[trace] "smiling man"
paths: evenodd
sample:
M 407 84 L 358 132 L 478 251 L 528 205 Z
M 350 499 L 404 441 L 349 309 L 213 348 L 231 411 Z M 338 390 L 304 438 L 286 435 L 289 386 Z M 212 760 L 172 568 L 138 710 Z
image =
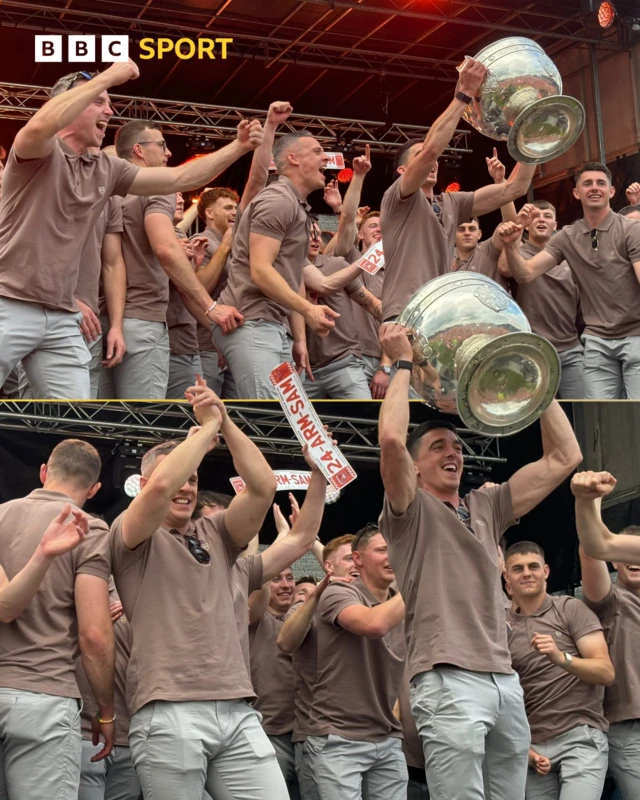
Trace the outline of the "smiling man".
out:
M 610 202 L 615 193 L 611 173 L 603 163 L 586 163 L 575 175 L 574 197 L 582 204 L 584 218 L 564 228 L 546 242 L 543 250 L 531 256 L 519 248 L 520 226 L 514 223 L 504 223 L 501 228 L 509 271 L 519 283 L 527 284 L 565 261 L 571 269 L 580 293 L 581 306 L 585 324 L 584 339 L 584 379 L 586 399 L 640 399 L 640 258 L 640 228 L 634 220 L 611 211 Z
M 541 417 L 542 457 L 515 472 L 507 482 L 460 497 L 463 462 L 462 444 L 451 422 L 434 420 L 422 423 L 409 434 L 409 390 L 412 350 L 405 328 L 393 324 L 382 327 L 381 344 L 399 365 L 380 410 L 379 435 L 385 501 L 379 524 L 389 545 L 389 559 L 407 608 L 406 622 L 412 709 L 424 749 L 428 782 L 440 800 L 483 797 L 483 764 L 486 768 L 487 791 L 494 800 L 524 800 L 529 741 L 529 732 L 521 688 L 510 662 L 497 546 L 504 531 L 536 506 L 567 478 L 582 458 L 573 430 L 560 406 L 554 401 Z M 451 573 L 464 574 L 464 592 L 451 592 Z

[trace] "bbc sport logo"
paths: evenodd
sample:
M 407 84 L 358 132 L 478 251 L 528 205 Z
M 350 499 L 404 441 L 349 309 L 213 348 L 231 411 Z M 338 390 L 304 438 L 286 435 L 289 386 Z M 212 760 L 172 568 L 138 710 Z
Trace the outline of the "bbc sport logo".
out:
M 232 38 L 203 38 L 193 39 L 183 38 L 176 40 L 165 37 L 156 39 L 146 38 L 140 40 L 138 58 L 142 60 L 157 59 L 161 60 L 173 53 L 175 57 L 184 60 L 192 59 L 227 59 L 227 45 L 233 42 Z M 90 35 L 35 35 L 35 62 L 63 62 L 65 53 L 63 38 L 67 41 L 66 54 L 66 61 L 70 63 L 93 63 L 97 61 L 96 52 L 96 36 Z M 100 39 L 100 54 L 102 63 L 110 63 L 127 61 L 129 57 L 129 37 L 125 35 L 102 35 Z

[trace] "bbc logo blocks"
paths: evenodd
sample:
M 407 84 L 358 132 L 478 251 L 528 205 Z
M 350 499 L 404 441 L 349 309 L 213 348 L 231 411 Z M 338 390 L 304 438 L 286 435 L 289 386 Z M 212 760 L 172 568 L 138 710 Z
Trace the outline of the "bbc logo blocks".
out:
M 70 35 L 66 37 L 59 35 L 35 35 L 35 62 L 63 62 L 64 48 L 63 37 L 67 39 L 66 54 L 66 61 L 72 63 L 92 63 L 98 61 L 96 50 L 96 37 L 92 35 Z M 103 35 L 100 39 L 100 59 L 103 63 L 122 62 L 128 60 L 129 48 L 129 36 Z

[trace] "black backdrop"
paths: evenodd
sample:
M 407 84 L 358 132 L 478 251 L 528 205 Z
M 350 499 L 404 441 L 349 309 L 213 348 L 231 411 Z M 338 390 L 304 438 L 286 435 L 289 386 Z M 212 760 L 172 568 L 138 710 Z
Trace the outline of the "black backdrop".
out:
M 548 498 L 507 533 L 509 543 L 524 539 L 535 540 L 544 547 L 551 567 L 550 591 L 567 589 L 578 582 L 577 549 L 572 498 L 567 481 Z M 24 495 L 39 485 L 39 465 L 45 462 L 50 451 L 64 437 L 54 434 L 0 429 L 0 503 Z M 367 522 L 376 520 L 382 506 L 383 490 L 377 463 L 353 462 L 359 478 L 344 490 L 337 502 L 327 506 L 320 535 L 324 542 L 338 535 L 355 531 Z M 129 499 L 117 484 L 122 484 L 122 468 L 125 463 L 117 448 L 122 440 L 103 438 L 89 438 L 99 451 L 103 462 L 102 489 L 87 506 L 88 511 L 102 514 L 109 523 L 128 505 Z M 542 455 L 539 425 L 535 424 L 525 431 L 500 440 L 501 455 L 507 458 L 506 464 L 493 464 L 490 472 L 476 478 L 500 482 L 505 480 L 519 468 Z M 236 474 L 229 453 L 218 449 L 206 457 L 199 471 L 201 488 L 232 493 L 228 478 Z M 379 407 L 377 403 L 336 403 L 315 403 L 318 412 L 334 416 L 376 419 Z M 303 459 L 268 455 L 269 462 L 274 469 L 307 469 Z M 412 422 L 438 417 L 438 413 L 419 403 L 412 403 Z M 260 539 L 265 543 L 271 542 L 276 534 L 269 514 Z M 452 585 L 464 584 L 464 573 L 457 574 L 454 567 L 452 573 Z M 278 492 L 276 498 L 285 509 L 287 504 L 286 492 Z M 470 472 L 469 479 L 462 488 L 464 493 L 474 484 Z M 572 406 L 565 403 L 564 409 L 572 420 Z M 298 498 L 301 503 L 304 495 L 299 492 Z M 134 461 L 129 471 L 136 471 Z

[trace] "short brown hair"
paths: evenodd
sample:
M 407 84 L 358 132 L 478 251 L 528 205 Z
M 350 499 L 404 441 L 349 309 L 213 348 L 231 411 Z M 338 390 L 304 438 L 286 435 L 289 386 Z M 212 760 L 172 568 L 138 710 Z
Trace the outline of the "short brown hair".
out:
M 380 530 L 377 524 L 373 523 L 368 523 L 364 527 L 357 531 L 353 538 L 352 547 L 353 551 L 357 550 L 360 551 L 366 548 L 372 538 L 380 533 Z
M 228 198 L 238 203 L 240 199 L 238 193 L 233 189 L 225 187 L 213 187 L 215 188 L 205 190 L 201 195 L 197 204 L 197 211 L 198 215 L 203 222 L 206 222 L 205 210 L 216 203 L 219 198 Z
M 120 158 L 129 159 L 133 156 L 133 146 L 138 143 L 146 130 L 155 130 L 162 131 L 162 126 L 156 122 L 145 120 L 133 120 L 124 124 L 116 131 L 115 140 L 116 153 Z
M 374 211 L 370 211 L 364 215 L 358 226 L 358 230 L 360 231 L 365 222 L 366 222 L 370 219 L 375 217 L 380 218 L 380 211 Z
M 520 555 L 535 554 L 541 556 L 544 562 L 545 560 L 545 554 L 543 548 L 535 542 L 529 541 L 521 541 L 509 546 L 504 554 L 505 564 L 511 556 Z
M 141 464 L 141 473 L 144 477 L 148 478 L 155 468 L 159 457 L 167 455 L 177 448 L 182 440 L 173 440 L 163 442 L 153 447 L 144 454 Z
M 551 210 L 556 214 L 556 209 L 554 205 L 550 202 L 541 198 L 540 200 L 535 200 L 531 203 L 534 207 L 540 210 Z
M 354 537 L 352 534 L 345 534 L 330 541 L 324 546 L 322 556 L 323 563 L 328 560 L 334 554 L 344 545 L 351 545 L 353 541 Z
M 574 174 L 575 185 L 577 186 L 580 178 L 583 174 L 583 173 L 592 171 L 601 172 L 606 176 L 610 185 L 612 184 L 612 175 L 606 164 L 599 162 L 587 162 Z
M 220 506 L 225 509 L 228 508 L 233 499 L 232 495 L 205 490 L 198 492 L 194 514 L 194 518 L 200 518 L 203 509 L 209 507 Z
M 97 450 L 90 444 L 84 441 L 75 439 L 66 439 L 57 445 L 51 453 L 47 462 L 47 469 L 49 477 L 59 480 L 67 481 L 79 487 L 90 488 L 99 480 L 101 469 L 101 460 Z
M 302 576 L 295 581 L 295 585 L 296 587 L 302 584 L 307 583 L 317 585 L 318 581 L 314 576 Z

